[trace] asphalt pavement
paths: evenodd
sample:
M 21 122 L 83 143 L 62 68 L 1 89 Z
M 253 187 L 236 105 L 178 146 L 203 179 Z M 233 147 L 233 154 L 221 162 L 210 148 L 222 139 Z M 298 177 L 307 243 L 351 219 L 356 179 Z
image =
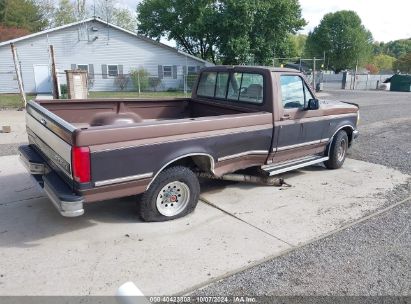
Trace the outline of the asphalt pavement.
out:
M 411 204 L 409 200 L 390 210 L 340 232 L 302 247 L 284 255 L 194 291 L 195 295 L 258 295 L 293 296 L 297 295 L 374 296 L 411 296 Z M 411 175 L 411 93 L 371 91 L 338 91 L 326 92 L 319 95 L 324 99 L 350 101 L 360 104 L 361 121 L 359 127 L 361 134 L 357 141 L 350 151 L 348 157 L 374 163 L 380 164 L 397 169 Z M 410 181 L 385 194 L 387 206 L 406 200 L 410 196 L 411 191 Z

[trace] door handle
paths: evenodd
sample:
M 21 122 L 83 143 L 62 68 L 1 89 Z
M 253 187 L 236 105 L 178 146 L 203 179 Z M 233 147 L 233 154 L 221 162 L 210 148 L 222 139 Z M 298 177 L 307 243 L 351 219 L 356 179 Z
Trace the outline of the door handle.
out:
M 284 114 L 280 119 L 281 121 L 285 120 L 289 120 L 291 118 L 289 114 Z

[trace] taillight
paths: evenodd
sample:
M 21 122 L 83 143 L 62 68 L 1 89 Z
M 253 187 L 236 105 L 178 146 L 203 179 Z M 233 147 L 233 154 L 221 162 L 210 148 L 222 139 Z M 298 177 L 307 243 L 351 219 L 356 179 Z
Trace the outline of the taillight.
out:
M 81 183 L 90 182 L 91 178 L 90 169 L 90 149 L 87 147 L 73 147 L 72 150 L 72 168 L 73 176 L 74 180 Z

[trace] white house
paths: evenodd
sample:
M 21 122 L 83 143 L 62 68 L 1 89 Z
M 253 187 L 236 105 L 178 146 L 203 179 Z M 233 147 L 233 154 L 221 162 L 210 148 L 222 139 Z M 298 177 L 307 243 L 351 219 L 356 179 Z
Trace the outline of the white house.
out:
M 95 18 L 91 18 L 86 20 L 51 29 L 0 43 L 0 93 L 18 93 L 18 86 L 10 44 L 14 43 L 16 47 L 25 93 L 46 93 L 51 92 L 51 60 L 48 46 L 53 45 L 60 84 L 64 84 L 66 80 L 64 71 L 77 68 L 87 70 L 89 74 L 89 86 L 91 91 L 113 91 L 120 90 L 115 80 L 120 75 L 127 75 L 132 69 L 143 68 L 149 72 L 152 77 L 158 77 L 162 80 L 159 89 L 182 88 L 184 84 L 184 76 L 187 72 L 195 72 L 204 67 L 212 64 L 171 47 Z M 127 90 L 134 89 L 131 80 L 127 86 Z

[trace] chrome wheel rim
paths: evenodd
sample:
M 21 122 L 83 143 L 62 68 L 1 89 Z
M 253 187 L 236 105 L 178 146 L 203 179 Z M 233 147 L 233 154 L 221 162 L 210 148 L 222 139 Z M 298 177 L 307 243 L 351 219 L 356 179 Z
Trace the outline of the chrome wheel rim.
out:
M 343 161 L 344 160 L 347 148 L 347 143 L 345 139 L 342 139 L 338 147 L 337 154 L 337 158 L 339 162 Z
M 184 211 L 187 206 L 189 202 L 190 196 L 190 192 L 189 187 L 184 183 L 179 181 L 175 181 L 167 184 L 159 191 L 156 202 L 156 206 L 160 214 L 169 217 L 175 216 Z

